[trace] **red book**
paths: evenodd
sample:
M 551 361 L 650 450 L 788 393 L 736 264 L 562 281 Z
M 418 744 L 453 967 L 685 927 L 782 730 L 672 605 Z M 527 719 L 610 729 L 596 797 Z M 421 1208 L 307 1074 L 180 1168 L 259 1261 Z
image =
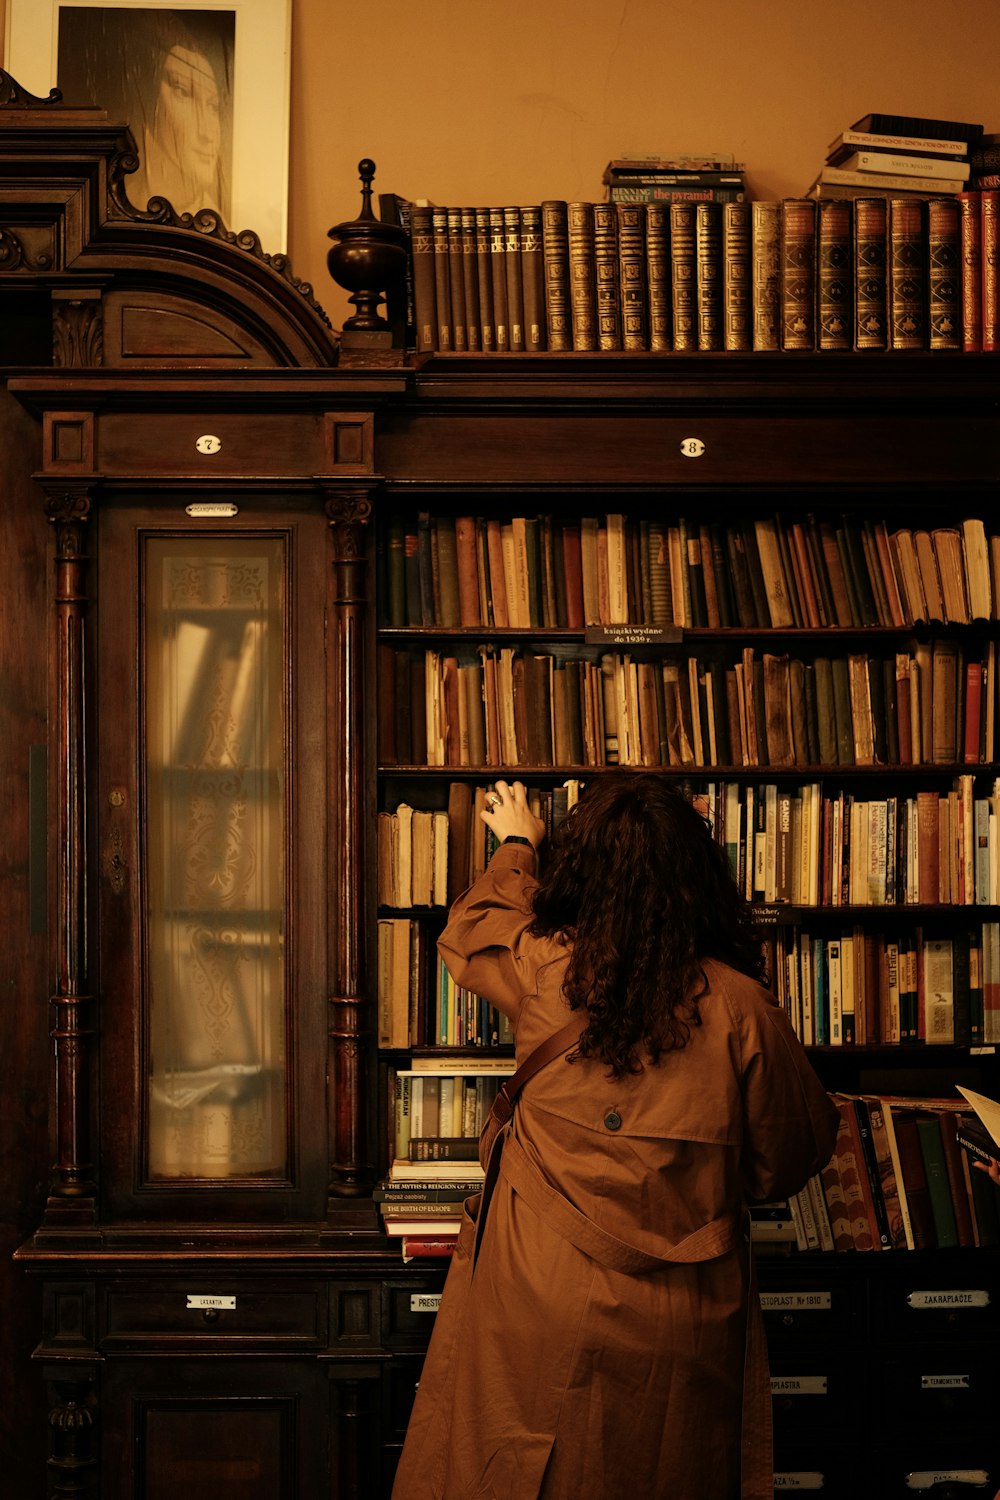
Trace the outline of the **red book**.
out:
M 402 1236 L 400 1242 L 403 1262 L 416 1258 L 450 1258 L 455 1252 L 455 1238 L 435 1238 L 415 1236 Z
M 456 519 L 455 526 L 459 614 L 459 622 L 464 627 L 476 627 L 482 624 L 480 616 L 477 547 L 476 525 L 474 517 L 461 516 Z
M 966 764 L 978 764 L 980 757 L 980 729 L 981 701 L 984 673 L 983 664 L 978 661 L 969 661 L 966 668 L 965 712 L 963 760 Z
M 896 685 L 897 729 L 899 748 L 899 764 L 914 764 L 912 740 L 911 705 L 911 679 L 908 671 L 897 672 Z
M 982 351 L 993 352 L 1000 348 L 1000 258 L 1000 189 L 982 190 L 979 195 L 981 203 L 982 330 Z
M 903 1182 L 915 1249 L 936 1248 L 936 1235 L 922 1152 L 917 1131 L 917 1116 L 915 1111 L 892 1106 L 892 1117 L 903 1178 Z
M 574 629 L 583 629 L 585 624 L 583 597 L 583 584 L 580 529 L 578 525 L 572 524 L 563 527 L 562 538 L 563 565 L 565 576 L 567 627 Z
M 835 1148 L 835 1152 L 845 1199 L 846 1213 L 850 1225 L 854 1250 L 869 1251 L 875 1248 L 877 1241 L 874 1228 L 873 1210 L 869 1215 L 870 1192 L 866 1192 L 867 1170 L 862 1157 L 860 1139 L 857 1134 L 853 1109 L 849 1100 L 834 1099 L 840 1119 Z
M 965 352 L 976 352 L 982 349 L 982 245 L 979 191 L 968 190 L 955 194 L 960 206 L 960 238 L 962 269 L 961 285 L 962 329 L 962 347 Z

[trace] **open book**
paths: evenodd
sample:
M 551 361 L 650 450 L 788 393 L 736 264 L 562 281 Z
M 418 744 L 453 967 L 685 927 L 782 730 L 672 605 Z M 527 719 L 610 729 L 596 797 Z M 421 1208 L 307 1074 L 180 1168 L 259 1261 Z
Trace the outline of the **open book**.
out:
M 1000 1161 L 1000 1103 L 961 1086 L 956 1087 L 975 1112 L 978 1122 L 960 1122 L 957 1134 L 958 1143 L 975 1158 L 985 1161 L 995 1160 Z

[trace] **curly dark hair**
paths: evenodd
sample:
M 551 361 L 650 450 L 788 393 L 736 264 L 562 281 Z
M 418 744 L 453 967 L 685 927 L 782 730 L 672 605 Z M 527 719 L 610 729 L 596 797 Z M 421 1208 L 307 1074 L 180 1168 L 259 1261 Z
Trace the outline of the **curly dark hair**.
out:
M 687 796 L 667 779 L 653 775 L 616 773 L 591 780 L 576 807 L 554 832 L 533 906 L 532 933 L 558 937 L 572 946 L 563 990 L 572 1009 L 586 1007 L 590 1019 L 573 1056 L 598 1057 L 616 1078 L 640 1070 L 644 1053 L 654 1065 L 663 1053 L 683 1047 L 699 1023 L 698 1000 L 707 984 L 701 961 L 713 957 L 758 980 L 764 976 L 765 960 L 747 905 L 732 876 L 726 853 Z

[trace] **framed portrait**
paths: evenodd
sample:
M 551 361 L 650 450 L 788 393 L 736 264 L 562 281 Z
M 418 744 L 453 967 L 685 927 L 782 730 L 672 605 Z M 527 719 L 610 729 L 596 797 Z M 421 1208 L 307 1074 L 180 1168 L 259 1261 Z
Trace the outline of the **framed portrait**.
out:
M 268 254 L 286 249 L 291 0 L 92 0 L 7 0 L 6 71 L 30 92 L 44 97 L 56 85 L 66 105 L 96 105 L 133 129 L 140 167 L 125 179 L 125 191 L 135 208 L 145 209 L 150 198 L 166 198 L 178 213 L 214 209 L 231 231 L 254 230 Z

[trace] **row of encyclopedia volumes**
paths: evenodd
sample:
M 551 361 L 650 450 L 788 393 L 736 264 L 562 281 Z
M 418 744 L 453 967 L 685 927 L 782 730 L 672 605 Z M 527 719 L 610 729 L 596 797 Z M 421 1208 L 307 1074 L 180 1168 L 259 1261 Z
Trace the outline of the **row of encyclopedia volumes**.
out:
M 914 643 L 913 649 L 882 658 L 863 651 L 805 659 L 786 653 L 719 647 L 714 655 L 689 655 L 670 642 L 651 651 L 648 640 L 634 652 L 550 653 L 484 645 L 471 652 L 412 651 L 379 644 L 379 756 L 383 764 L 458 767 L 578 767 L 606 765 L 696 767 L 807 767 L 990 764 L 995 757 L 997 713 L 996 642 L 966 643 L 944 639 Z
M 840 1122 L 834 1153 L 821 1174 L 789 1202 L 798 1227 L 801 1250 L 870 1251 L 996 1246 L 1000 1241 L 999 1192 L 984 1174 L 972 1168 L 958 1140 L 971 1116 L 963 1098 L 930 1099 L 834 1094 Z
M 856 924 L 836 931 L 810 929 L 808 924 L 772 928 L 764 934 L 770 984 L 803 1045 L 829 1047 L 922 1044 L 929 1046 L 992 1047 L 1000 1040 L 1000 926 L 992 920 L 942 932 L 929 929 L 926 923 L 880 931 Z
M 669 351 L 935 349 L 973 348 L 976 330 L 963 327 L 963 210 L 956 194 L 925 198 L 902 193 L 898 196 L 794 198 L 758 202 L 670 201 L 592 203 L 551 200 L 532 206 L 455 208 L 401 202 L 410 240 L 414 341 L 416 352 L 488 353 L 602 350 Z M 985 266 L 995 220 L 987 216 L 988 191 L 971 194 L 981 221 L 981 263 Z M 989 348 L 993 319 L 980 266 L 978 348 Z
M 547 514 L 492 518 L 421 514 L 411 517 L 393 516 L 383 534 L 379 581 L 380 621 L 385 627 L 500 628 L 531 629 L 626 625 L 692 628 L 749 628 L 906 627 L 921 623 L 963 624 L 996 619 L 1000 608 L 1000 534 L 989 534 L 981 517 L 967 517 L 954 525 L 901 526 L 858 515 L 765 515 L 727 522 L 663 516 L 643 518 L 612 514 L 580 518 Z
M 479 1166 L 477 1152 L 460 1149 L 459 1142 L 477 1143 L 496 1096 L 506 1077 L 514 1072 L 512 1057 L 502 1071 L 476 1072 L 473 1067 L 463 1069 L 444 1066 L 437 1072 L 398 1069 L 391 1073 L 392 1139 L 394 1160 L 413 1162 L 415 1175 L 432 1165 L 443 1176 L 452 1173 L 464 1177 L 475 1176 Z M 446 1146 L 434 1151 L 434 1141 L 456 1143 L 450 1152 Z M 410 1151 L 413 1142 L 421 1142 L 420 1148 Z
M 995 781 L 988 795 L 976 794 L 971 774 L 961 774 L 950 791 L 918 790 L 912 794 L 862 799 L 844 791 L 824 795 L 818 783 L 743 785 L 730 782 L 708 784 L 703 796 L 716 840 L 726 849 L 732 872 L 746 899 L 757 904 L 831 907 L 854 906 L 995 906 L 1000 898 L 1000 802 Z
M 509 1044 L 513 1039 L 508 1019 L 486 1000 L 465 987 L 457 984 L 436 952 L 424 924 L 417 918 L 385 917 L 377 920 L 377 1005 L 379 1046 L 389 1048 L 438 1046 L 492 1048 Z

